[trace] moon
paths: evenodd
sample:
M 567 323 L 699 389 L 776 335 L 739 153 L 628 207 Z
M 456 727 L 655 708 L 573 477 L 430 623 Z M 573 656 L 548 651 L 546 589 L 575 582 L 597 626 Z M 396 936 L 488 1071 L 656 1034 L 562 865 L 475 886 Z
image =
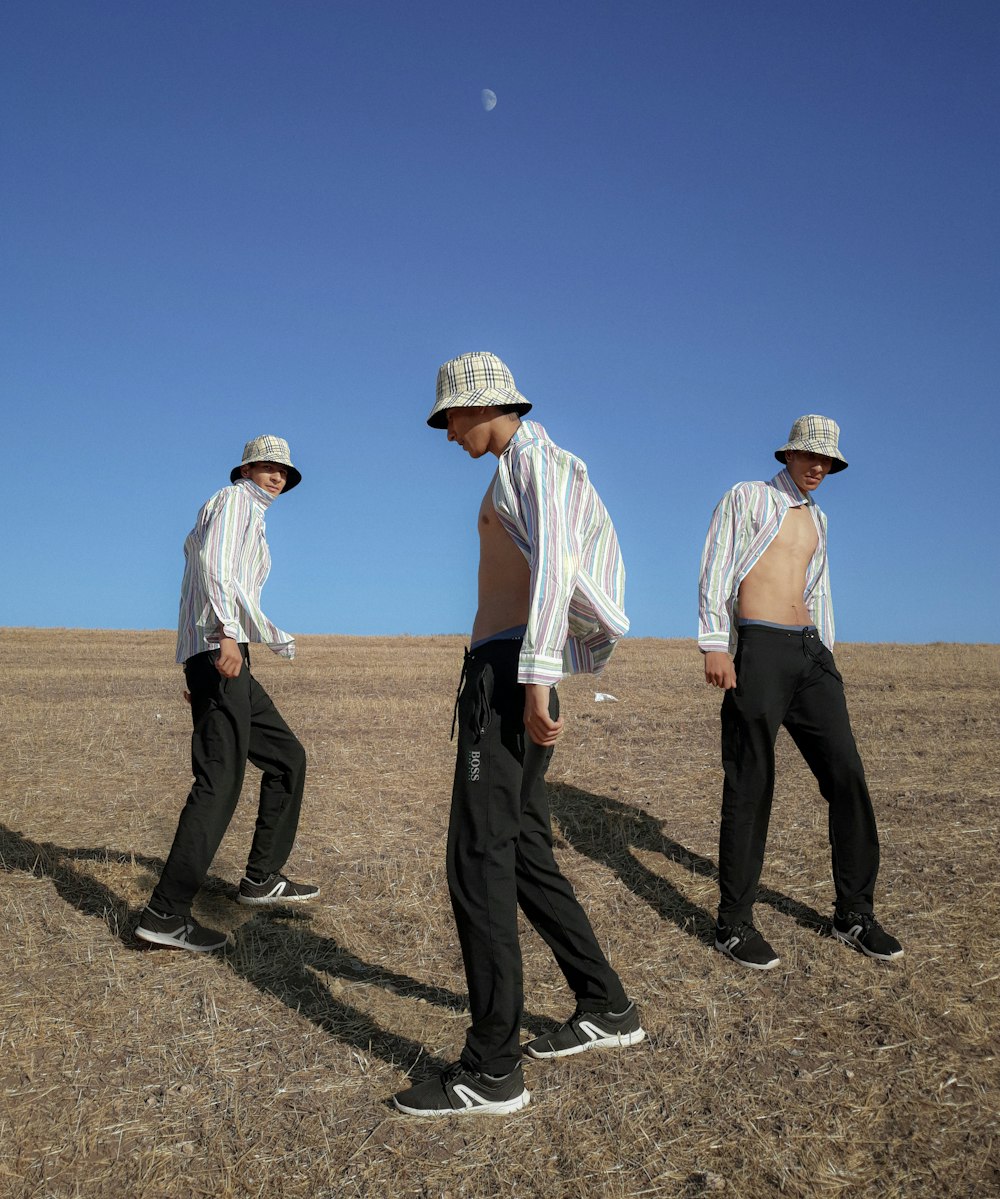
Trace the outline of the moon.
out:
M 481 100 L 484 110 L 488 112 L 495 108 L 497 101 L 497 97 L 494 91 L 488 88 L 481 91 Z

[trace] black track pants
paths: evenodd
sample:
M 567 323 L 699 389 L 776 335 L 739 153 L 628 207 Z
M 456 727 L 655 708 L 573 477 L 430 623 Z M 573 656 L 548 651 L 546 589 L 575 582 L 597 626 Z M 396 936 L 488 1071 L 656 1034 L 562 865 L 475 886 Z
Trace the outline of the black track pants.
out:
M 520 1060 L 519 1036 L 523 1006 L 522 962 L 517 929 L 517 905 L 552 951 L 581 1009 L 592 1011 L 623 1010 L 628 1003 L 622 986 L 599 946 L 588 919 L 553 857 L 551 825 L 544 776 L 553 752 L 530 741 L 523 724 L 524 688 L 516 682 L 520 640 L 490 641 L 468 655 L 458 705 L 459 738 L 448 841 L 448 881 L 467 977 L 472 1019 L 461 1061 L 468 1067 L 499 1075 L 511 1071 Z M 553 719 L 558 715 L 558 701 L 553 688 L 550 709 Z
M 185 662 L 185 678 L 191 697 L 193 728 L 191 757 L 194 783 L 182 812 L 167 863 L 149 906 L 166 914 L 188 915 L 196 893 L 202 885 L 237 805 L 248 760 L 262 771 L 257 821 L 247 868 L 264 875 L 281 870 L 290 854 L 296 834 L 305 782 L 306 756 L 303 747 L 285 723 L 264 688 L 251 675 L 247 647 L 241 646 L 245 658 L 241 672 L 236 679 L 225 679 L 216 671 L 213 653 L 197 654 Z
M 728 925 L 750 918 L 763 862 L 775 777 L 774 745 L 779 727 L 784 725 L 815 776 L 829 811 L 829 834 L 837 909 L 871 913 L 879 860 L 877 827 L 863 769 L 850 725 L 842 681 L 831 654 L 813 628 L 800 633 L 753 625 L 741 628 L 735 660 L 737 687 L 726 692 L 722 706 L 722 758 L 725 775 L 719 848 L 720 896 L 719 922 Z

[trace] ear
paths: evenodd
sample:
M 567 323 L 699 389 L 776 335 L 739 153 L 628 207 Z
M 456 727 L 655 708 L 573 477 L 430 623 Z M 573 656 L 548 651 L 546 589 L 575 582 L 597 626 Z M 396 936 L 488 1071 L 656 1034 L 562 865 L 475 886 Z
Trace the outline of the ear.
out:
M 243 464 L 240 469 L 241 476 L 244 478 L 249 478 L 249 464 Z

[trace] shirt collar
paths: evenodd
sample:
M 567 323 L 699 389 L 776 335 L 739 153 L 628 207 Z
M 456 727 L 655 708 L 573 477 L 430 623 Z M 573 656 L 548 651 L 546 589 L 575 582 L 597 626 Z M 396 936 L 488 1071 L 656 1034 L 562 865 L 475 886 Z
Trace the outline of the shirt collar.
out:
M 248 478 L 242 477 L 237 480 L 235 486 L 244 488 L 251 501 L 265 513 L 275 497 Z
M 815 502 L 811 496 L 802 492 L 794 482 L 790 473 L 786 467 L 770 480 L 770 485 L 784 495 L 792 507 L 802 505 L 813 506 Z
M 546 431 L 538 422 L 521 420 L 514 434 L 502 452 L 506 453 L 512 446 L 523 444 L 530 441 L 546 442 L 550 440 Z

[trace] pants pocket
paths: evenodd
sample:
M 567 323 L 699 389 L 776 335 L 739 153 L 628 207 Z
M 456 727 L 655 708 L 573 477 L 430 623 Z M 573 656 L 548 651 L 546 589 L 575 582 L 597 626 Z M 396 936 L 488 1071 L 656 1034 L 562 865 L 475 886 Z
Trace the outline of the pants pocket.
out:
M 821 667 L 835 678 L 838 682 L 843 683 L 843 679 L 836 666 L 832 652 L 825 646 L 821 646 L 820 651 L 815 656 L 817 661 Z
M 488 729 L 492 720 L 492 702 L 494 687 L 494 673 L 491 665 L 487 662 L 476 675 L 467 679 L 459 707 L 459 714 L 464 727 L 478 740 Z

